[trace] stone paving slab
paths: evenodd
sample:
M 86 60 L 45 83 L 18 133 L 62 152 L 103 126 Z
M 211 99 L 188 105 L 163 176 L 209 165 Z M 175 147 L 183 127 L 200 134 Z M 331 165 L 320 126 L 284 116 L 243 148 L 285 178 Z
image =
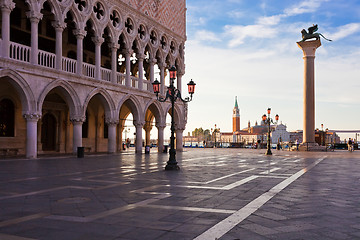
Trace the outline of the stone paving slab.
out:
M 254 239 L 360 239 L 360 152 L 337 151 L 333 152 L 291 152 L 274 150 L 272 156 L 264 156 L 265 150 L 233 149 L 187 149 L 182 153 L 176 153 L 181 171 L 165 171 L 164 167 L 168 159 L 168 154 L 152 153 L 148 155 L 125 154 L 107 155 L 86 155 L 84 159 L 67 156 L 42 157 L 33 160 L 25 159 L 0 159 L 0 240 L 60 239 L 87 239 L 158 240 L 173 239 L 220 240 Z

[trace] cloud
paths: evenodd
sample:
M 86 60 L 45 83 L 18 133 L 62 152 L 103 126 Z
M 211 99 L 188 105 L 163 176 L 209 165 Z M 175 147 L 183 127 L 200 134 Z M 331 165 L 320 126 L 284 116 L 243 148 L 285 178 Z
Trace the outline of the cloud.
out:
M 348 36 L 360 31 L 360 23 L 351 23 L 349 24 L 348 24 L 338 27 L 338 31 L 334 33 L 329 35 L 329 37 L 333 40 L 337 40 L 345 38 Z
M 292 16 L 299 15 L 301 14 L 314 12 L 320 7 L 321 3 L 328 1 L 329 0 L 305 0 L 305 1 L 284 10 L 284 14 L 287 16 Z
M 219 42 L 221 41 L 220 37 L 215 34 L 215 33 L 208 31 L 204 30 L 200 30 L 195 33 L 194 41 L 196 41 Z
M 248 37 L 261 39 L 262 38 L 272 38 L 276 34 L 276 30 L 273 28 L 262 25 L 233 26 L 229 25 L 225 26 L 225 34 L 228 35 L 232 36 L 232 38 L 229 42 L 229 47 L 234 47 L 243 44 L 245 39 Z
M 233 10 L 229 12 L 228 11 L 227 15 L 232 18 L 236 19 L 241 18 L 245 16 L 245 13 L 240 11 Z

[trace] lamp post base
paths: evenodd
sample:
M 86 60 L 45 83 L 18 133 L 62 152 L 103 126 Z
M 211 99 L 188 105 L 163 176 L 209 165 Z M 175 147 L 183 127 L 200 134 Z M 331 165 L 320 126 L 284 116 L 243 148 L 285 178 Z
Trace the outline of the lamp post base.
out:
M 180 168 L 177 164 L 177 162 L 173 163 L 171 163 L 167 162 L 167 164 L 165 168 L 165 170 L 180 170 Z
M 272 155 L 272 153 L 270 149 L 267 149 L 266 153 L 264 154 L 267 155 Z

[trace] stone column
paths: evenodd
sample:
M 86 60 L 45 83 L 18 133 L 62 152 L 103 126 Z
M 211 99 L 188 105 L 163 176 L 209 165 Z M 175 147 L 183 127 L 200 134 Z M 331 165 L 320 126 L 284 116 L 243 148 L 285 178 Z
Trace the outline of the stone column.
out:
M 109 46 L 111 50 L 111 59 L 112 57 L 111 66 L 111 82 L 113 83 L 117 83 L 117 51 L 119 47 L 119 44 L 115 43 L 111 43 Z
M 26 158 L 36 158 L 37 156 L 37 123 L 41 116 L 41 115 L 36 113 L 34 114 L 24 114 L 23 116 L 26 120 L 27 133 L 26 138 Z
M 135 152 L 138 153 L 142 153 L 142 131 L 144 124 L 144 122 L 136 121 L 134 121 L 134 125 L 136 128 L 136 139 Z
M 150 140 L 151 133 L 150 135 L 152 127 L 150 122 L 146 122 L 144 126 L 145 134 L 145 145 L 150 145 L 150 141 L 151 139 Z
M 85 30 L 81 30 L 77 29 L 79 30 L 74 30 L 74 35 L 76 36 L 77 42 L 77 67 L 76 72 L 78 75 L 82 75 L 83 73 L 83 40 L 87 33 Z
M 95 45 L 95 79 L 97 80 L 101 80 L 101 46 L 104 41 L 105 40 L 101 37 L 93 37 L 92 39 Z
M 176 134 L 176 150 L 179 151 L 183 151 L 183 133 L 184 129 L 182 128 L 177 128 L 175 132 Z
M 55 29 L 56 33 L 56 45 L 55 49 L 56 55 L 55 63 L 55 67 L 57 70 L 61 70 L 62 68 L 62 35 L 63 31 L 66 27 L 66 25 L 62 23 L 54 23 L 52 24 Z
M 124 86 L 131 87 L 131 80 L 130 76 L 131 70 L 131 64 L 130 60 L 131 54 L 132 52 L 129 50 L 128 49 L 125 53 L 126 70 L 125 84 L 126 85 Z
M 30 11 L 26 13 L 27 17 L 30 19 L 31 25 L 31 44 L 30 59 L 30 63 L 36 65 L 38 64 L 38 24 L 39 22 L 42 18 L 42 14 L 40 13 L 32 12 Z
M 122 144 L 123 144 L 122 133 L 124 129 L 124 126 L 120 125 L 118 126 L 117 137 L 117 148 L 118 152 L 119 152 L 123 151 Z M 126 142 L 126 139 L 125 140 Z
M 165 84 L 165 74 L 164 76 L 165 68 L 165 64 L 160 62 L 159 64 L 158 62 L 158 65 L 160 69 L 160 94 L 163 94 L 164 96 L 165 92 L 164 88 Z
M 15 3 L 11 1 L 2 1 L 1 3 L 2 23 L 2 27 L 1 31 L 2 37 L 2 47 L 1 52 L 2 50 L 1 56 L 3 56 L 5 58 L 9 58 L 10 38 L 10 15 L 11 11 L 15 8 Z
M 313 41 L 297 42 L 298 46 L 303 51 L 304 67 L 304 93 L 303 97 L 304 101 L 303 104 L 304 108 L 304 112 L 303 145 L 318 145 L 315 142 L 315 91 L 314 87 L 315 83 L 314 74 L 314 66 L 315 52 L 317 48 L 321 46 L 320 40 Z
M 82 147 L 82 125 L 84 121 L 84 119 L 80 117 L 76 118 L 74 118 L 70 119 L 73 125 L 73 153 L 77 153 L 77 147 Z
M 177 88 L 182 95 L 182 77 L 184 74 L 184 73 L 180 68 L 177 72 Z
M 116 151 L 116 127 L 118 123 L 118 121 L 114 120 L 106 120 L 106 122 L 108 126 L 108 153 L 115 153 Z
M 144 54 L 137 54 L 138 64 L 138 88 L 139 90 L 143 90 L 143 63 L 145 56 Z
M 163 152 L 164 146 L 164 128 L 167 126 L 164 124 L 156 124 L 156 126 L 158 129 L 158 144 L 157 142 L 158 148 L 158 152 Z

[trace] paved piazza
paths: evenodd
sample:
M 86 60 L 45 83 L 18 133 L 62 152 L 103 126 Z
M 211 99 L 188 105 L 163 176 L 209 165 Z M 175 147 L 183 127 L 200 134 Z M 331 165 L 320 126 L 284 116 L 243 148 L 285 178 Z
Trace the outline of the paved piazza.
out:
M 305 153 L 273 150 L 274 156 L 264 156 L 265 150 L 231 149 L 186 149 L 184 153 L 176 153 L 181 171 L 165 171 L 164 166 L 168 158 L 167 154 L 136 155 L 132 153 L 113 155 L 86 155 L 85 158 L 63 157 L 40 158 L 35 160 L 19 159 L 0 159 L 0 240 L 39 239 L 78 239 L 167 240 L 190 239 L 202 240 L 271 239 L 360 239 L 360 152 L 349 152 Z

